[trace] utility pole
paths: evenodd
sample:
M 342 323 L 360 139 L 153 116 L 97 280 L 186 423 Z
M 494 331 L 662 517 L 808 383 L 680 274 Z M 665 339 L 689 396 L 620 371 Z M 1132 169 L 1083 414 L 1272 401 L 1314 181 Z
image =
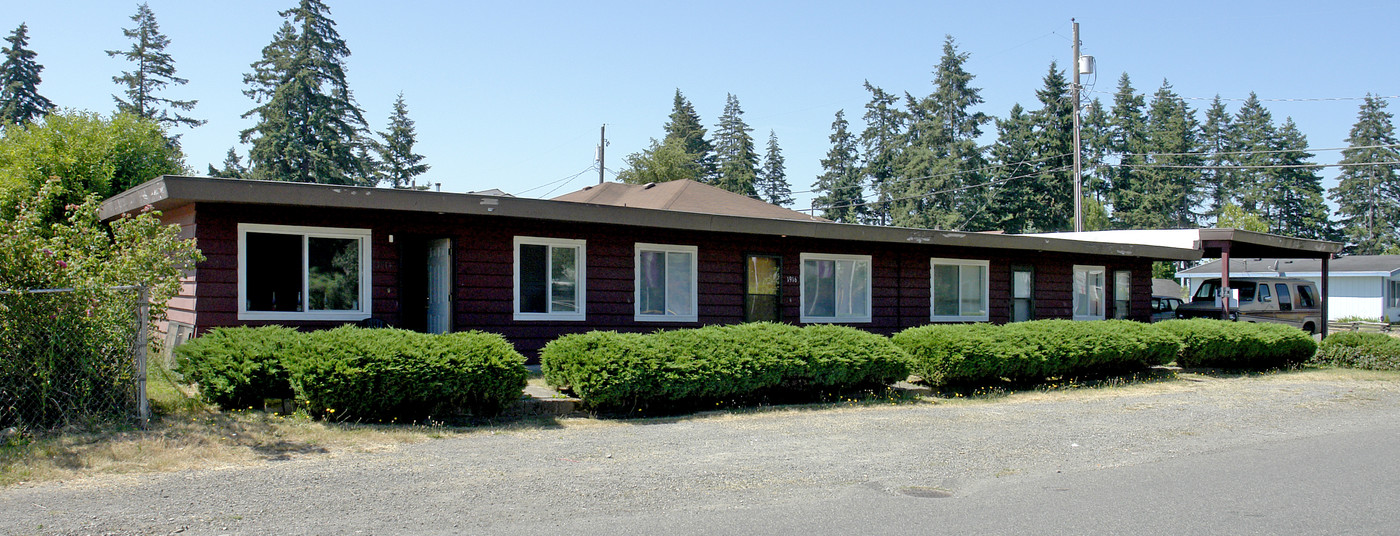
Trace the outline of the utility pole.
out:
M 605 132 L 606 128 L 606 124 L 603 124 L 600 128 L 600 142 L 598 146 L 597 155 L 598 177 L 600 185 L 604 183 L 604 161 L 606 141 Z
M 1073 107 L 1073 139 L 1074 151 L 1073 160 L 1074 232 L 1082 232 L 1084 228 L 1082 200 L 1082 188 L 1080 118 L 1080 94 L 1081 90 L 1080 79 L 1080 52 L 1079 25 L 1072 17 L 1073 31 L 1073 61 L 1072 66 L 1073 74 L 1071 87 Z

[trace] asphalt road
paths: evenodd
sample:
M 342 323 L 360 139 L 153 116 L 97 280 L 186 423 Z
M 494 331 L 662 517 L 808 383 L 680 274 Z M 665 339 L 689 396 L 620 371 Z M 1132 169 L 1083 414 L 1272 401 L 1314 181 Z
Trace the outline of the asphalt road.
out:
M 1397 534 L 1400 527 L 1400 379 L 1341 380 L 1304 374 L 1222 379 L 1024 397 L 992 403 L 911 405 L 789 410 L 628 422 L 563 421 L 404 445 L 381 452 L 308 457 L 202 471 L 89 478 L 71 482 L 21 485 L 0 490 L 0 534 L 784 534 L 965 534 Z

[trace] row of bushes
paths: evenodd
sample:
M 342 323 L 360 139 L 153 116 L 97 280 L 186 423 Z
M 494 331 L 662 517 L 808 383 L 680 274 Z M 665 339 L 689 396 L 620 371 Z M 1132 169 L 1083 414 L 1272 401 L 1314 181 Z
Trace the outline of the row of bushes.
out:
M 1161 322 L 1154 325 L 1180 338 L 1185 346 L 1176 360 L 1178 365 L 1186 368 L 1207 367 L 1238 369 L 1263 369 L 1290 366 L 1305 362 L 1317 352 L 1317 344 L 1308 333 L 1296 328 L 1281 324 L 1237 322 L 1228 322 L 1211 319 L 1180 319 Z
M 180 373 L 199 385 L 205 398 L 226 408 L 262 406 L 264 399 L 294 399 L 312 415 L 333 420 L 361 420 L 370 421 L 417 420 L 431 416 L 468 412 L 475 415 L 495 415 L 519 398 L 526 381 L 525 359 L 502 336 L 474 331 L 432 335 L 394 329 L 362 329 L 350 326 L 304 334 L 283 326 L 218 328 L 175 349 Z
M 767 393 L 811 393 L 868 386 L 884 386 L 908 377 L 907 356 L 885 337 L 849 327 L 828 325 L 795 326 L 771 323 L 751 323 L 641 334 L 600 331 L 567 335 L 549 343 L 541 352 L 541 368 L 547 383 L 573 391 L 591 408 L 607 411 L 685 407 L 718 400 L 753 397 Z
M 1314 361 L 1320 364 L 1335 366 L 1376 370 L 1400 370 L 1400 339 L 1381 333 L 1340 332 L 1329 335 L 1319 346 Z

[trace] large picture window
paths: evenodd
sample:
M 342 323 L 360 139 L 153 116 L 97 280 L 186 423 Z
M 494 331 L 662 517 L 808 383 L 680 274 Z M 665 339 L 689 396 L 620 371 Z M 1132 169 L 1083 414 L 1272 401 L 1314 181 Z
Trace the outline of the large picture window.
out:
M 370 235 L 371 230 L 251 224 L 238 224 L 239 320 L 360 320 L 370 316 Z
M 515 286 L 514 299 L 514 319 L 519 320 L 585 320 L 585 241 L 526 237 L 515 237 L 514 273 Z
M 658 321 L 693 322 L 697 320 L 696 304 L 697 300 L 697 248 L 693 246 L 678 246 L 638 243 L 636 247 L 635 321 Z
M 1074 320 L 1101 320 L 1105 318 L 1105 268 L 1101 266 L 1088 266 L 1074 265 L 1073 270 L 1073 288 L 1072 307 Z
M 871 321 L 871 256 L 847 255 L 801 254 L 801 323 L 848 322 L 855 323 Z
M 944 321 L 958 322 L 963 321 L 988 321 L 988 261 L 979 260 L 942 259 L 935 258 L 931 260 L 931 297 L 930 320 L 935 322 Z

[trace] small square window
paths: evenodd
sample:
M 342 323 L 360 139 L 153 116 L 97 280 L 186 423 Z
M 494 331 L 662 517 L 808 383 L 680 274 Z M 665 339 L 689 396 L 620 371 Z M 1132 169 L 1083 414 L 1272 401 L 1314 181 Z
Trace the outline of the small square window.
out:
M 984 260 L 939 259 L 935 258 L 931 260 L 931 307 L 930 320 L 936 322 L 988 321 L 988 272 L 989 262 Z
M 638 243 L 636 247 L 635 262 L 636 269 L 635 304 L 635 321 L 647 321 L 697 322 L 697 248 L 693 246 L 679 246 Z
M 515 271 L 514 320 L 582 320 L 586 319 L 584 306 L 585 286 L 585 242 L 580 240 L 516 237 L 514 267 Z
M 858 323 L 871 321 L 871 256 L 811 254 L 803 253 L 801 257 L 801 323 L 842 322 Z

